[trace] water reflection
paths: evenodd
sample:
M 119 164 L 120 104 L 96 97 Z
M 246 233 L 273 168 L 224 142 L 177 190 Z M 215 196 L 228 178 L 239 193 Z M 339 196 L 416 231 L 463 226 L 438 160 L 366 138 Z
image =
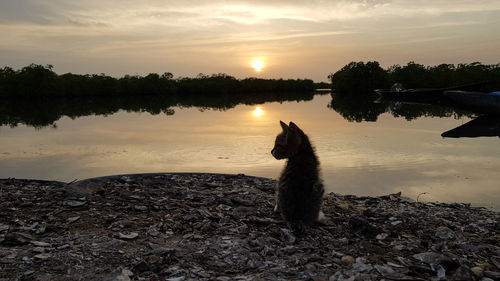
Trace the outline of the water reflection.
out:
M 56 127 L 56 122 L 65 116 L 73 119 L 88 116 L 108 116 L 121 110 L 129 112 L 147 112 L 154 115 L 163 114 L 170 116 L 175 114 L 175 107 L 182 108 L 190 108 L 194 107 L 201 111 L 208 110 L 217 110 L 224 111 L 233 108 L 239 104 L 262 104 L 266 102 L 307 101 L 313 99 L 314 93 L 260 93 L 241 95 L 236 93 L 224 95 L 178 95 L 166 96 L 156 95 L 134 96 L 83 97 L 67 98 L 4 99 L 0 105 L 0 126 L 7 126 L 14 127 L 22 124 L 37 128 L 51 126 Z
M 378 95 L 369 93 L 370 94 L 346 95 L 332 93 L 332 99 L 328 107 L 336 111 L 349 121 L 360 122 L 366 121 L 371 122 L 375 122 L 381 114 L 388 112 L 395 117 L 403 117 L 408 121 L 423 117 L 452 117 L 456 118 L 477 116 L 472 112 L 456 108 L 449 104 L 425 104 L 402 102 L 380 101 Z
M 264 112 L 260 106 L 257 106 L 253 112 L 254 116 L 258 117 L 262 115 L 263 115 Z
M 429 192 L 422 199 L 430 201 L 459 201 L 500 208 L 500 193 L 498 189 L 500 162 L 499 138 L 452 139 L 440 137 L 442 132 L 467 123 L 474 115 L 466 112 L 408 104 L 379 104 L 357 100 L 361 104 L 350 104 L 347 98 L 334 100 L 331 95 L 307 96 L 283 94 L 257 97 L 253 99 L 186 97 L 173 99 L 166 97 L 119 98 L 99 99 L 33 101 L 33 103 L 11 101 L 0 104 L 0 120 L 4 126 L 0 127 L 0 177 L 35 178 L 66 181 L 113 174 L 152 172 L 201 172 L 238 173 L 277 178 L 285 162 L 275 160 L 269 153 L 276 135 L 279 131 L 278 120 L 293 120 L 307 133 L 315 146 L 321 162 L 322 171 L 327 190 L 344 194 L 381 195 L 402 191 L 403 195 L 415 199 L 421 192 Z M 259 116 L 253 115 L 258 106 L 264 113 Z M 56 123 L 57 129 L 43 128 Z
M 387 111 L 387 105 L 373 102 L 376 100 L 376 96 L 372 94 L 358 95 L 347 95 L 337 94 L 333 93 L 331 102 L 328 106 L 332 109 L 336 111 L 341 115 L 347 120 L 356 122 L 369 121 L 373 122 L 376 121 L 379 115 Z
M 61 98 L 33 99 L 6 99 L 0 105 L 0 126 L 8 126 L 13 127 L 22 124 L 38 128 L 49 126 L 56 128 L 58 120 L 65 116 L 75 119 L 85 116 L 107 116 L 116 113 L 121 110 L 129 112 L 147 112 L 154 115 L 163 114 L 170 116 L 175 114 L 175 108 L 189 108 L 194 107 L 201 111 L 210 110 L 216 110 L 225 111 L 233 108 L 239 104 L 257 105 L 253 110 L 253 115 L 257 117 L 262 116 L 264 112 L 262 105 L 267 102 L 308 101 L 313 99 L 314 93 L 276 93 L 264 94 L 260 93 L 252 96 L 241 96 L 237 94 L 208 96 L 202 95 L 158 96 L 131 96 L 109 97 Z M 412 120 L 422 117 L 450 117 L 457 118 L 468 117 L 472 118 L 478 116 L 471 112 L 444 105 L 430 105 L 399 102 L 377 102 L 377 94 L 347 95 L 331 94 L 331 99 L 327 107 L 337 112 L 345 119 L 351 122 L 376 122 L 381 114 L 388 113 L 395 117 L 403 117 L 407 120 Z
M 471 118 L 476 118 L 467 123 L 456 128 L 442 133 L 441 136 L 450 138 L 471 137 L 483 137 L 500 136 L 500 115 L 483 115 L 459 108 L 455 107 L 452 103 L 443 102 L 435 104 L 416 103 L 397 101 L 386 101 L 378 99 L 376 95 L 369 94 L 359 95 L 343 95 L 333 93 L 331 102 L 327 106 L 336 111 L 346 119 L 351 122 L 376 122 L 378 118 L 381 114 L 388 113 L 395 117 L 402 117 L 409 121 L 424 117 L 429 117 L 452 118 L 459 119 L 464 117 Z

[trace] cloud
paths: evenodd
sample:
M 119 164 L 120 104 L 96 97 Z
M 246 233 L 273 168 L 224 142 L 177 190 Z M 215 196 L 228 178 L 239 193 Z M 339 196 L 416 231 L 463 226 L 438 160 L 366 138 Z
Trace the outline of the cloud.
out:
M 458 0 L 452 2 L 443 0 L 423 0 L 419 1 L 399 0 L 375 0 L 307 1 L 157 1 L 100 1 L 92 0 L 76 3 L 72 1 L 62 0 L 45 1 L 36 0 L 4 1 L 0 14 L 1 22 L 17 22 L 22 21 L 43 24 L 69 24 L 73 23 L 82 24 L 114 24 L 118 26 L 149 24 L 168 25 L 177 23 L 204 26 L 221 23 L 225 20 L 237 23 L 250 25 L 268 23 L 276 19 L 287 19 L 299 21 L 324 22 L 329 21 L 391 16 L 396 17 L 412 17 L 426 15 L 439 15 L 449 13 L 469 13 L 483 11 L 500 10 L 500 2 L 495 0 L 480 0 L 476 1 Z
M 46 24 L 50 23 L 50 18 L 54 15 L 54 11 L 46 6 L 35 1 L 2 1 L 1 5 L 0 14 L 0 23 L 29 22 L 39 24 Z
M 381 53 L 390 47 L 392 60 L 398 58 L 396 50 L 408 46 L 407 52 L 400 51 L 400 56 L 427 52 L 438 58 L 434 52 L 424 51 L 422 47 L 439 41 L 439 46 L 464 46 L 461 41 L 480 41 L 486 37 L 500 44 L 491 27 L 497 25 L 500 11 L 500 0 L 418 0 L 313 0 L 309 1 L 289 0 L 231 0 L 176 0 L 116 1 L 94 0 L 79 1 L 59 0 L 25 0 L 20 1 L 3 1 L 0 5 L 1 60 L 12 65 L 16 59 L 6 54 L 18 53 L 17 59 L 36 61 L 50 52 L 55 57 L 73 57 L 75 61 L 86 61 L 91 58 L 99 62 L 109 58 L 106 68 L 112 62 L 111 57 L 120 57 L 129 60 L 151 62 L 159 57 L 175 60 L 189 53 L 189 59 L 211 56 L 222 56 L 212 62 L 214 70 L 219 63 L 228 65 L 245 56 L 267 54 L 277 56 L 290 54 L 284 61 L 293 58 L 313 58 L 316 63 L 345 63 L 357 59 L 382 59 L 373 52 Z M 479 53 L 477 49 L 467 51 L 464 47 L 458 55 Z M 494 50 L 487 57 L 498 57 Z M 309 68 L 320 72 L 316 65 Z M 335 69 L 338 65 L 323 66 Z M 315 58 L 322 55 L 324 59 Z

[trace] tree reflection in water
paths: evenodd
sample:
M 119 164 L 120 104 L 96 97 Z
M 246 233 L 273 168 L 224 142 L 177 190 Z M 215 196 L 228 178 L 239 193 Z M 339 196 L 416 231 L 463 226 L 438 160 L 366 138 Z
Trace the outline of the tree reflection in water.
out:
M 233 108 L 239 104 L 253 105 L 269 102 L 300 101 L 313 100 L 314 92 L 290 93 L 283 92 L 279 93 L 227 94 L 207 95 L 196 95 L 192 94 L 164 96 L 160 95 L 126 96 L 92 96 L 68 98 L 49 97 L 31 98 L 16 98 L 4 99 L 0 105 L 0 126 L 6 126 L 15 127 L 21 124 L 37 128 L 42 128 L 48 126 L 55 126 L 55 122 L 64 116 L 69 117 L 73 119 L 86 116 L 97 115 L 107 116 L 122 110 L 129 112 L 147 112 L 154 115 L 158 114 L 175 115 L 174 106 L 183 108 L 196 107 L 202 110 L 210 109 L 223 111 Z

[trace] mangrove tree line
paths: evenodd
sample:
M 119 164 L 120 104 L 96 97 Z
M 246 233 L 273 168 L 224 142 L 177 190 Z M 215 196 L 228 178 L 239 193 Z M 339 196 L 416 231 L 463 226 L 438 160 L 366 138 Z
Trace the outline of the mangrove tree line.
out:
M 438 88 L 485 82 L 484 86 L 477 89 L 483 91 L 496 91 L 500 90 L 500 64 L 496 64 L 486 65 L 479 62 L 459 64 L 442 64 L 434 66 L 426 66 L 414 62 L 410 62 L 404 66 L 398 65 L 394 65 L 384 70 L 377 61 L 370 61 L 368 62 L 351 62 L 338 71 L 329 75 L 333 91 L 340 94 L 365 93 L 372 93 L 374 89 L 381 88 L 389 88 L 395 83 L 400 83 L 406 88 Z
M 152 73 L 145 76 L 133 75 L 126 75 L 120 78 L 116 78 L 103 74 L 84 75 L 68 73 L 60 75 L 54 72 L 52 65 L 45 65 L 32 64 L 17 70 L 7 67 L 0 68 L 0 96 L 6 97 L 37 96 L 59 96 L 72 97 L 76 96 L 151 95 L 169 95 L 176 94 L 187 95 L 191 94 L 202 95 L 231 95 L 235 93 L 246 93 L 250 95 L 257 93 L 298 92 L 305 92 L 314 91 L 315 85 L 311 79 L 265 79 L 255 78 L 237 79 L 227 74 L 199 75 L 193 78 L 184 77 L 174 78 L 172 73 L 166 72 L 162 74 Z

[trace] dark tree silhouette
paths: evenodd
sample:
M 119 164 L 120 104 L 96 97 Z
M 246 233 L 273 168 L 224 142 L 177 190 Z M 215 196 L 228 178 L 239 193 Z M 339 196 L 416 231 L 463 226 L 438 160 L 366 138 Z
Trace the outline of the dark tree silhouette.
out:
M 332 89 L 335 93 L 356 94 L 370 92 L 376 88 L 388 87 L 389 83 L 387 72 L 381 68 L 378 62 L 374 61 L 372 62 L 352 62 L 345 66 L 340 70 L 328 76 L 331 81 Z
M 69 73 L 58 75 L 52 71 L 52 65 L 45 66 L 33 64 L 16 71 L 9 67 L 0 68 L 0 96 L 8 97 L 61 96 L 69 97 L 82 96 L 90 96 L 157 95 L 209 95 L 213 97 L 217 95 L 225 96 L 246 94 L 251 96 L 256 94 L 280 92 L 312 92 L 315 88 L 314 81 L 307 79 L 264 79 L 250 78 L 239 80 L 229 75 L 222 73 L 210 75 L 200 74 L 194 78 L 184 77 L 174 79 L 172 73 L 166 72 L 161 75 L 152 72 L 144 77 L 127 75 L 120 78 L 115 78 L 104 74 L 82 75 Z
M 373 62 L 351 62 L 338 71 L 328 76 L 332 83 L 332 90 L 337 93 L 344 94 L 369 93 L 378 88 L 388 88 L 395 83 L 401 83 L 406 88 L 440 88 L 456 86 L 475 83 L 488 82 L 483 86 L 476 89 L 480 91 L 489 91 L 500 90 L 500 64 L 486 65 L 476 62 L 468 64 L 442 64 L 435 66 L 425 66 L 411 61 L 406 66 L 394 65 L 385 70 L 380 67 L 378 62 Z

